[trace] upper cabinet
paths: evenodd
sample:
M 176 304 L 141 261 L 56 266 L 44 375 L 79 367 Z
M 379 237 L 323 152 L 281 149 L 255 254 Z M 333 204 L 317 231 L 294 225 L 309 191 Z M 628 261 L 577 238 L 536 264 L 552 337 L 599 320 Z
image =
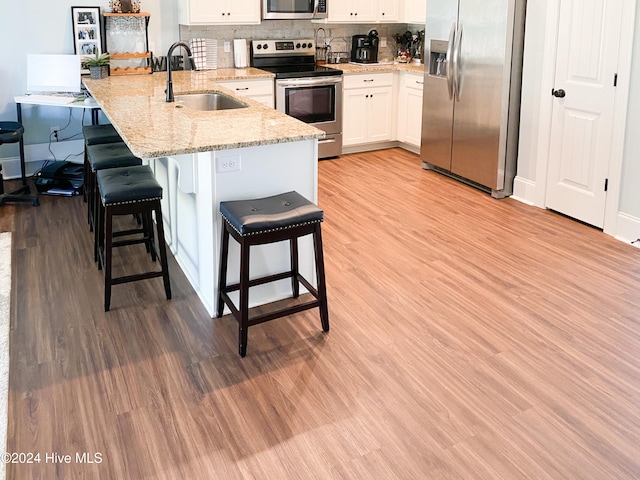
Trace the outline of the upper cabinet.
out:
M 337 23 L 365 23 L 388 22 L 398 22 L 400 19 L 400 0 L 328 0 L 328 23 L 336 22 Z
M 400 4 L 401 0 L 380 0 L 380 5 L 379 9 L 378 18 L 380 22 L 396 22 L 400 21 Z
M 185 24 L 259 24 L 261 19 L 260 10 L 260 0 L 181 0 L 179 4 L 179 23 Z
M 404 14 L 403 18 L 404 22 L 409 23 L 415 23 L 424 25 L 426 21 L 426 0 L 404 0 L 405 5 L 404 8 Z
M 351 23 L 362 22 L 377 22 L 377 2 L 369 0 L 328 0 L 328 22 L 347 22 Z

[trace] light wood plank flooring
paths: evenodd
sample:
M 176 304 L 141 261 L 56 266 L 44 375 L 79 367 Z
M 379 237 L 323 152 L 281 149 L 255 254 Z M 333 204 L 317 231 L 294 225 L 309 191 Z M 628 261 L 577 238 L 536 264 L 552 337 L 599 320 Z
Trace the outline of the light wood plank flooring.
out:
M 92 261 L 91 242 L 81 198 L 42 197 L 42 205 L 0 208 L 0 225 L 14 230 L 10 397 L 8 451 L 41 453 L 41 464 L 8 464 L 8 479 L 555 479 L 640 479 L 640 251 L 576 221 L 508 199 L 500 200 L 420 167 L 418 156 L 395 149 L 320 162 L 319 204 L 325 210 L 324 237 L 331 331 L 323 335 L 316 310 L 250 328 L 247 358 L 237 356 L 237 328 L 230 316 L 211 320 L 172 259 L 171 265 L 173 300 L 165 301 L 160 279 L 115 287 L 111 313 L 102 312 L 102 277 Z M 119 253 L 118 268 L 138 263 L 135 247 Z M 76 453 L 100 454 L 101 463 L 79 463 Z M 70 464 L 44 461 L 49 453 L 72 456 Z

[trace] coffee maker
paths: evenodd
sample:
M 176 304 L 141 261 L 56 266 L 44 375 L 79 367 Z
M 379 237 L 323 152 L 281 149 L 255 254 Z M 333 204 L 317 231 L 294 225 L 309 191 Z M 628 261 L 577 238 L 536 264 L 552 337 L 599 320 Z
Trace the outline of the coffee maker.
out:
M 356 35 L 352 36 L 351 61 L 357 63 L 377 63 L 378 59 L 378 34 L 376 30 L 372 30 L 366 35 Z

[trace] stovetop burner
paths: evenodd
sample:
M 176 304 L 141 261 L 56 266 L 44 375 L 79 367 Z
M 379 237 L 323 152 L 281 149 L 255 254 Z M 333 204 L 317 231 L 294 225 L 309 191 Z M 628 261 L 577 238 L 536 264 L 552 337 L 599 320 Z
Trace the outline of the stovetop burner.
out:
M 251 46 L 251 66 L 274 73 L 277 79 L 343 75 L 342 71 L 337 69 L 315 65 L 315 47 L 313 40 L 305 39 L 297 40 L 253 40 Z

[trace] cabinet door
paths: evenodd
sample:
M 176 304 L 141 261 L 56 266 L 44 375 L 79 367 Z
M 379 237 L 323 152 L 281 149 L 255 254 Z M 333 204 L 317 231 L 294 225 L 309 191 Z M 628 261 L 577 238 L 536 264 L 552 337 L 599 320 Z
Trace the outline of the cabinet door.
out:
M 376 22 L 378 17 L 378 0 L 329 0 L 328 9 L 329 15 L 328 22 L 344 22 L 355 23 Z
M 375 0 L 354 0 L 355 20 L 353 21 L 360 22 L 376 22 L 378 19 L 378 13 L 379 1 Z
M 415 146 L 420 146 L 421 138 L 422 112 L 422 98 L 423 76 L 417 75 L 405 74 L 402 78 L 399 95 L 398 110 L 398 121 L 397 125 L 398 131 L 398 140 L 408 143 Z
M 396 22 L 400 20 L 400 0 L 380 0 L 379 21 L 384 22 Z
M 369 97 L 365 98 L 367 105 L 368 136 L 367 141 L 371 142 L 390 141 L 392 134 L 392 125 L 393 119 L 390 113 L 393 111 L 392 96 L 393 92 L 391 87 L 371 88 L 368 93 Z
M 354 21 L 354 15 L 353 0 L 328 0 L 328 22 L 349 22 Z
M 426 0 L 405 0 L 404 21 L 408 23 L 415 23 L 424 25 L 426 21 Z
M 236 24 L 247 24 L 260 23 L 260 0 L 226 0 L 226 6 L 227 6 L 225 14 L 226 22 Z
M 369 116 L 367 108 L 369 101 L 368 90 L 364 89 L 343 90 L 343 145 L 352 145 L 366 143 L 367 139 L 367 125 Z
M 189 23 L 218 23 L 223 22 L 224 17 L 222 15 L 224 8 L 225 10 L 224 0 L 188 0 L 188 9 Z

